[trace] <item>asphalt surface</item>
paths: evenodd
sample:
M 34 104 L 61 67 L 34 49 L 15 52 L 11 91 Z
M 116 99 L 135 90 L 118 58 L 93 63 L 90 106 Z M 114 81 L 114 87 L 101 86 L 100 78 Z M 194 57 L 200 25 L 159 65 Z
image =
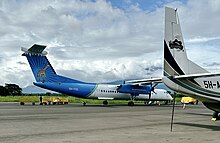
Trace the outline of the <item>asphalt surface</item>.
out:
M 30 104 L 22 106 L 17 103 L 0 103 L 0 143 L 79 143 L 125 143 L 162 143 L 166 142 L 173 143 L 185 143 L 190 142 L 197 143 L 215 143 L 219 142 L 220 126 L 220 121 L 211 121 L 212 112 L 202 105 L 187 105 L 186 109 L 182 109 L 182 105 L 176 105 L 174 119 L 173 132 L 170 132 L 170 126 L 172 106 L 169 105 L 155 106 L 138 105 L 133 107 L 129 107 L 124 105 L 111 105 L 104 107 L 101 105 L 88 105 L 84 107 L 80 104 L 58 105 L 51 105 L 43 106 L 37 105 L 33 106 Z

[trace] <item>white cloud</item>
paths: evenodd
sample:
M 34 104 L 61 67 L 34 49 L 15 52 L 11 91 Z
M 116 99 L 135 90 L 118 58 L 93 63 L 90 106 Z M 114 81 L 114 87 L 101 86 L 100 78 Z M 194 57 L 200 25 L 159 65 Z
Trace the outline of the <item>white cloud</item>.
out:
M 215 40 L 220 40 L 220 36 L 216 36 L 218 37 L 195 37 L 191 39 L 190 39 L 186 42 L 191 43 L 198 43 L 207 42 Z
M 1 71 L 0 84 L 7 82 L 11 82 L 26 86 L 31 84 L 34 80 L 29 65 L 22 63 L 27 63 L 26 57 L 21 57 L 20 47 L 30 47 L 35 43 L 47 45 L 48 57 L 53 66 L 59 73 L 79 80 L 101 82 L 123 79 L 127 79 L 144 78 L 152 76 L 156 77 L 161 75 L 163 43 L 164 11 L 163 6 L 156 8 L 152 11 L 142 10 L 138 4 L 132 5 L 126 8 L 122 9 L 112 6 L 110 2 L 99 0 L 95 2 L 74 0 L 70 1 L 54 0 L 31 1 L 27 0 L 15 1 L 2 0 L 0 3 L 0 34 L 0 65 Z M 220 30 L 217 26 L 220 21 L 219 13 L 220 9 L 217 5 L 220 5 L 219 1 L 202 1 L 190 0 L 186 2 L 177 1 L 166 3 L 166 5 L 178 8 L 180 20 L 188 52 L 189 52 L 189 58 L 194 59 L 202 64 L 207 62 L 201 62 L 204 57 L 202 51 L 209 51 L 209 54 L 216 56 L 214 53 L 219 45 L 219 36 Z M 196 55 L 190 52 L 197 52 L 198 46 L 201 53 Z M 208 47 L 212 47 L 212 50 L 202 47 L 204 44 Z M 215 60 L 220 60 L 216 57 Z

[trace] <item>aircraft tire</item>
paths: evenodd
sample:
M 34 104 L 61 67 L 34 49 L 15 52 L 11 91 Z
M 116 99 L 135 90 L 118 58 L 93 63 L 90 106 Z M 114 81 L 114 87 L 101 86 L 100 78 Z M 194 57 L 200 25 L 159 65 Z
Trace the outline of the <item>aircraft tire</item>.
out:
M 86 106 L 86 102 L 81 103 L 84 105 L 82 106 Z
M 218 112 L 214 112 L 213 114 L 213 118 L 219 119 L 217 118 L 219 118 L 218 114 L 220 114 Z
M 129 101 L 128 104 L 128 106 L 134 106 L 134 102 L 133 101 Z
M 24 102 L 20 102 L 20 105 L 24 105 L 25 103 Z
M 104 100 L 103 103 L 103 105 L 106 105 L 104 106 L 108 105 L 108 101 L 106 100 Z

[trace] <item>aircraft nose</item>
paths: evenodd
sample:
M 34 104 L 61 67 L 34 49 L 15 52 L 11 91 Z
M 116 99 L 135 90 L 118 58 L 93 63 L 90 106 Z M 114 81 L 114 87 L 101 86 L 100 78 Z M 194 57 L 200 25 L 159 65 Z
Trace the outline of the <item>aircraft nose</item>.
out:
M 173 98 L 169 93 L 170 99 L 171 100 L 173 100 Z
M 173 97 L 168 93 L 167 92 L 167 97 L 171 100 L 173 100 Z

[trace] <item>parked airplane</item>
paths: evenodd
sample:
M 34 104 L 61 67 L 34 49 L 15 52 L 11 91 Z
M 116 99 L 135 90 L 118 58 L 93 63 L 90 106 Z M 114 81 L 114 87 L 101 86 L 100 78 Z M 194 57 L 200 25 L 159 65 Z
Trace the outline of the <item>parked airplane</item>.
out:
M 186 52 L 185 46 L 182 33 L 177 11 L 171 8 L 165 7 L 165 28 L 164 51 L 164 74 L 163 81 L 167 86 L 175 91 L 179 92 L 183 94 L 191 96 L 201 101 L 208 108 L 214 111 L 213 119 L 216 120 L 220 111 L 220 73 L 210 73 L 206 70 L 201 67 L 188 59 Z
M 220 73 L 210 73 L 206 70 L 201 67 L 188 59 L 186 52 L 185 46 L 178 16 L 177 10 L 171 8 L 165 7 L 165 28 L 164 51 L 164 76 L 160 79 L 155 79 L 158 83 L 160 80 L 164 83 L 171 89 L 184 95 L 193 97 L 201 101 L 208 108 L 214 111 L 212 120 L 216 120 L 219 118 L 220 106 Z M 149 82 L 149 79 L 144 79 L 140 80 L 130 81 L 133 83 L 140 83 Z M 154 79 L 150 79 L 151 81 Z
M 210 73 L 206 70 L 201 67 L 188 59 L 186 52 L 185 46 L 178 16 L 177 10 L 171 8 L 165 7 L 165 28 L 164 51 L 164 76 L 161 78 L 151 79 L 147 79 L 133 80 L 129 82 L 135 83 L 139 83 L 152 82 L 152 81 L 157 82 L 162 82 L 168 87 L 174 91 L 182 94 L 188 96 L 190 96 L 199 100 L 208 108 L 214 111 L 212 120 L 216 120 L 220 118 L 219 116 L 220 108 L 220 73 Z
M 97 99 L 104 100 L 102 104 L 106 105 L 108 104 L 107 100 L 130 100 L 127 105 L 133 106 L 134 104 L 133 100 L 156 101 L 168 101 L 173 100 L 171 96 L 166 90 L 160 89 L 153 89 L 157 85 L 156 83 L 153 87 L 152 84 L 148 85 L 135 84 L 129 83 L 117 84 L 89 83 L 84 82 L 58 75 L 53 68 L 46 57 L 47 52 L 43 50 L 47 47 L 45 46 L 39 45 L 34 45 L 28 49 L 22 48 L 23 54 L 21 55 L 26 56 L 36 80 L 34 83 L 34 85 L 47 89 L 62 93 L 73 96 L 81 98 L 93 99 Z

